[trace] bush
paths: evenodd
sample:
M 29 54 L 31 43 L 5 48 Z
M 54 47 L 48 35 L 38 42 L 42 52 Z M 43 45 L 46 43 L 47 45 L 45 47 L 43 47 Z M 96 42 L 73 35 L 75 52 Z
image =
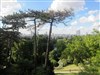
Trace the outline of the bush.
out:
M 54 75 L 54 71 L 53 73 L 52 68 L 51 70 L 49 66 L 47 69 L 46 69 L 41 66 L 39 67 L 37 67 L 36 70 L 37 71 L 35 75 Z
M 85 72 L 81 72 L 77 75 L 100 75 L 100 73 L 93 73 Z
M 85 65 L 84 68 L 84 72 L 80 72 L 79 75 L 100 75 L 99 71 L 97 66 L 93 65 Z
M 61 68 L 67 65 L 67 60 L 66 59 L 63 59 L 59 60 L 58 64 L 59 62 L 59 66 L 57 67 Z

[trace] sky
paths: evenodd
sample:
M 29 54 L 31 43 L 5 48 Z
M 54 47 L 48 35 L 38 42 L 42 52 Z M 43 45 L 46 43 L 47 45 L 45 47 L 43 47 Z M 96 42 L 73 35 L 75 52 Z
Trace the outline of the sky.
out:
M 55 34 L 76 34 L 80 32 L 80 34 L 88 34 L 92 32 L 94 28 L 98 30 L 100 30 L 100 0 L 0 0 L 0 16 L 5 16 L 9 14 L 13 14 L 11 13 L 16 12 L 20 10 L 27 11 L 28 9 L 39 10 L 47 10 L 45 11 L 51 10 L 58 11 L 62 11 L 66 9 L 67 10 L 72 9 L 70 8 L 74 9 L 74 14 L 75 14 L 73 18 L 70 22 L 67 23 L 67 26 L 62 25 L 64 24 L 59 24 L 55 26 L 53 26 L 53 30 L 52 33 Z M 48 33 L 49 29 L 49 25 L 45 25 L 45 26 L 38 30 L 40 34 L 44 33 Z M 30 34 L 32 31 L 29 30 L 31 29 L 21 29 L 19 30 L 25 34 Z M 2 25 L 0 22 L 0 27 L 2 27 Z

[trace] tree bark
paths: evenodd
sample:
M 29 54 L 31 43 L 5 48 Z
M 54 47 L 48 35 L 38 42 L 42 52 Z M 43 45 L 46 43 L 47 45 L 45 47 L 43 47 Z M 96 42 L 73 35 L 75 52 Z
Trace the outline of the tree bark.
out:
M 37 48 L 37 41 L 36 36 L 37 38 L 36 33 L 36 18 L 34 21 L 35 28 L 34 37 L 34 72 L 36 72 L 36 61 L 37 63 L 36 58 L 36 54 L 37 50 L 36 52 Z
M 51 35 L 52 31 L 53 19 L 51 23 L 50 22 L 50 27 L 49 34 L 47 42 L 47 47 L 45 57 L 45 68 L 47 68 L 48 64 L 49 57 L 50 45 Z

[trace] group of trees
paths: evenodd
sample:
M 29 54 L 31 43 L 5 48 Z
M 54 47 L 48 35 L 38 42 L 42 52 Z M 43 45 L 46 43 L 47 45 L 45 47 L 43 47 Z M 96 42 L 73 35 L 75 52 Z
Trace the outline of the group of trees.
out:
M 97 75 L 98 72 L 100 75 L 100 53 L 99 55 L 100 51 L 100 32 L 99 32 L 95 30 L 94 29 L 94 33 L 92 34 L 85 35 L 79 36 L 74 36 L 70 38 L 67 38 L 63 39 L 65 38 L 59 39 L 57 40 L 55 49 L 52 51 L 51 51 L 49 56 L 51 61 L 52 62 L 54 66 L 62 67 L 70 64 L 74 64 L 78 65 L 82 64 L 84 68 L 84 71 L 90 74 L 87 75 Z
M 77 65 L 81 63 L 82 65 L 83 63 L 85 72 L 89 72 L 91 75 L 96 73 L 99 72 L 100 66 L 100 54 L 99 56 L 100 50 L 100 34 L 99 32 L 95 30 L 93 34 L 84 35 L 80 36 L 73 36 L 69 38 L 51 38 L 52 28 L 52 26 L 58 24 L 58 23 L 62 23 L 65 24 L 66 18 L 70 20 L 73 15 L 73 11 L 72 10 L 66 11 L 67 10 L 59 12 L 61 11 L 56 12 L 52 11 L 41 11 L 30 10 L 26 11 L 20 11 L 19 13 L 15 13 L 12 15 L 8 15 L 3 17 L 2 20 L 3 26 L 4 27 L 0 28 L 0 74 L 3 75 L 54 75 L 53 70 L 53 66 L 65 66 L 69 64 L 73 64 L 73 63 Z M 34 31 L 32 38 L 21 37 L 20 34 L 19 29 L 22 28 L 26 28 L 31 26 Z M 49 31 L 49 35 L 37 35 L 37 28 L 38 28 L 45 25 L 46 24 L 48 24 L 50 28 Z M 33 24 L 32 26 L 30 25 L 29 24 L 30 20 Z
M 50 61 L 49 60 L 49 52 L 54 49 L 54 45 L 53 38 L 51 41 L 52 26 L 59 23 L 64 23 L 63 21 L 67 18 L 73 16 L 73 12 L 72 10 L 66 11 L 66 10 L 61 12 L 47 11 L 41 11 L 29 10 L 27 11 L 20 11 L 19 13 L 15 13 L 12 15 L 8 15 L 3 17 L 2 20 L 3 26 L 0 30 L 0 58 L 0 69 L 1 75 L 20 75 L 40 75 L 44 74 L 49 75 L 54 74 L 53 71 L 53 66 L 52 66 Z M 33 24 L 34 33 L 32 39 L 24 38 L 21 37 L 19 31 L 20 28 L 28 28 L 26 27 L 30 25 L 27 23 L 31 21 Z M 37 28 L 41 27 L 39 26 L 45 26 L 43 25 L 48 24 L 50 26 L 49 35 L 47 36 L 38 36 L 37 33 Z M 37 72 L 37 70 L 39 71 L 41 72 Z

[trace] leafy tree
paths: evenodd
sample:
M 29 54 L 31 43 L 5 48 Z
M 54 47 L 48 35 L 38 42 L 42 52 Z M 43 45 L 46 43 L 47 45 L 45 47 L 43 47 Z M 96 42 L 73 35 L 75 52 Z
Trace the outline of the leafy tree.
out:
M 25 28 L 26 22 L 24 21 L 26 20 L 22 18 L 24 17 L 18 13 L 14 13 L 13 15 L 8 15 L 3 17 L 2 20 L 3 25 L 3 29 L 8 30 L 16 31 L 19 32 L 19 28 Z
M 18 41 L 19 37 L 19 33 L 18 32 L 6 31 L 4 31 L 3 28 L 0 32 L 0 58 L 1 56 L 0 60 L 0 64 L 1 68 L 0 69 L 1 75 L 3 74 L 4 75 L 5 72 L 6 74 L 6 70 L 9 69 L 14 62 L 13 63 L 12 52 L 11 47 L 12 47 L 14 42 L 13 41 L 19 42 Z
M 22 74 L 27 75 L 25 74 L 31 75 L 32 74 L 33 66 L 33 59 L 32 61 L 33 57 L 33 47 L 32 49 L 33 45 L 31 40 L 22 39 L 19 43 L 14 43 L 14 47 L 11 48 L 16 52 L 13 52 L 13 57 L 15 61 L 18 66 L 19 72 L 19 74 L 24 75 Z

